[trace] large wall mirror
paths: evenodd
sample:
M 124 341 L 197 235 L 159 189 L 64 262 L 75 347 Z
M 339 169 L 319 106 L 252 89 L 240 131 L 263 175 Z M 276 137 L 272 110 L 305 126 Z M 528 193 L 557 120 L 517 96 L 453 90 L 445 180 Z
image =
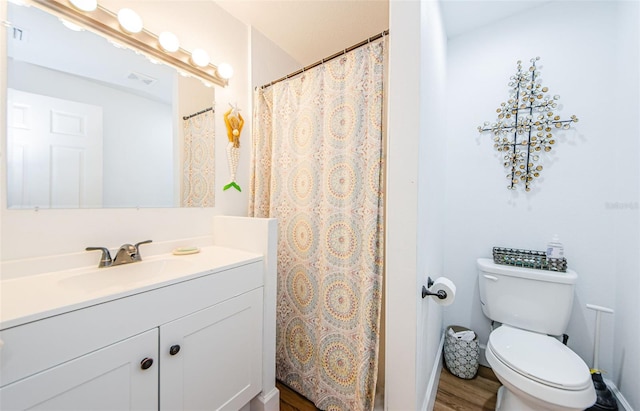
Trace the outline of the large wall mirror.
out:
M 180 206 L 182 170 L 182 116 L 213 106 L 215 89 L 206 87 L 198 80 L 178 75 L 175 69 L 163 64 L 155 64 L 141 54 L 117 45 L 90 31 L 77 31 L 54 16 L 38 8 L 21 6 L 7 2 L 7 20 L 12 24 L 7 29 L 7 205 L 9 209 L 146 207 L 176 207 Z M 181 88 L 188 89 L 188 102 L 181 104 Z

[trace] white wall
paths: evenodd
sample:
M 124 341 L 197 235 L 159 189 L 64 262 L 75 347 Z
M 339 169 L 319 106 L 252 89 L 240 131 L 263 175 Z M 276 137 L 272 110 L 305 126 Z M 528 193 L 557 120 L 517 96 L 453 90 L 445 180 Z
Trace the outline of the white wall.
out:
M 252 27 L 251 30 L 251 82 L 252 88 L 259 87 L 281 78 L 302 68 L 302 64 L 296 60 L 262 34 L 260 31 Z
M 614 210 L 616 242 L 616 261 L 615 272 L 617 283 L 615 298 L 615 328 L 613 336 L 613 365 L 607 378 L 614 380 L 628 402 L 636 409 L 640 409 L 640 376 L 638 372 L 640 365 L 640 305 L 638 295 L 640 295 L 640 263 L 639 242 L 640 228 L 639 207 L 640 187 L 638 183 L 640 168 L 637 163 L 640 152 L 640 83 L 639 79 L 640 31 L 640 4 L 636 2 L 622 2 L 618 5 L 619 11 L 617 47 L 616 76 L 622 81 L 622 85 L 616 88 L 615 100 L 628 103 L 617 107 L 619 119 L 631 119 L 619 131 L 623 137 L 624 144 L 616 152 L 616 163 L 615 176 L 629 174 L 628 178 L 615 178 L 616 184 L 617 201 L 631 203 L 631 208 Z M 604 315 L 605 321 L 611 321 L 610 315 Z
M 390 10 L 388 127 L 386 229 L 385 264 L 386 297 L 385 318 L 386 323 L 385 338 L 385 410 L 402 410 L 417 409 L 417 388 L 416 383 L 417 323 L 418 301 L 416 267 L 417 229 L 417 186 L 420 98 L 417 86 L 419 82 L 420 42 L 415 40 L 420 38 L 420 2 L 390 2 Z
M 444 129 L 441 101 L 444 97 L 445 65 L 445 43 L 437 2 L 395 2 L 390 3 L 389 107 L 387 168 L 386 275 L 386 342 L 385 409 L 394 410 L 424 409 L 433 402 L 435 394 L 429 389 L 433 366 L 438 357 L 438 345 L 442 332 L 441 309 L 430 299 L 421 300 L 421 286 L 426 283 L 426 276 L 438 277 L 442 274 L 442 248 L 441 243 L 443 224 L 440 218 L 444 185 L 438 171 L 443 165 L 444 142 L 440 137 Z
M 485 343 L 489 333 L 489 322 L 482 314 L 479 301 L 475 261 L 477 257 L 490 257 L 493 245 L 542 250 L 554 234 L 558 233 L 565 246 L 565 255 L 571 268 L 579 274 L 571 322 L 567 331 L 570 336 L 569 345 L 591 366 L 593 349 L 594 313 L 584 307 L 587 302 L 617 309 L 616 317 L 603 317 L 600 365 L 638 408 L 638 302 L 638 156 L 638 60 L 637 3 L 604 2 L 551 2 L 527 11 L 526 16 L 516 16 L 453 38 L 448 41 L 447 122 L 446 174 L 445 253 L 445 273 L 458 284 L 458 297 L 455 304 L 445 311 L 445 324 L 457 324 L 473 328 Z M 530 192 L 507 190 L 506 171 L 489 135 L 479 136 L 476 128 L 485 121 L 496 121 L 496 107 L 507 98 L 509 77 L 514 74 L 517 59 L 526 63 L 534 56 L 541 56 L 543 84 L 561 96 L 559 113 L 564 119 L 575 113 L 580 120 L 574 130 L 558 133 L 557 143 L 549 157 L 543 160 L 544 169 Z M 634 360 L 621 368 L 622 360 Z
M 210 235 L 212 217 L 217 214 L 242 216 L 247 214 L 247 191 L 249 184 L 249 144 L 242 144 L 238 176 L 238 182 L 244 189 L 242 193 L 232 190 L 223 192 L 222 188 L 229 176 L 225 154 L 226 138 L 222 114 L 229 102 L 237 102 L 247 122 L 240 141 L 249 142 L 251 126 L 249 67 L 249 28 L 231 16 L 213 2 L 148 0 L 150 1 L 126 1 L 127 6 L 133 8 L 142 16 L 146 28 L 156 33 L 169 28 L 179 37 L 184 48 L 189 50 L 203 46 L 209 53 L 214 63 L 225 61 L 234 66 L 235 74 L 227 88 L 216 87 L 216 181 L 216 207 L 206 209 L 130 209 L 7 211 L 5 193 L 2 194 L 1 229 L 1 260 L 7 260 L 67 253 L 82 252 L 87 245 L 100 245 L 115 248 L 126 242 L 132 242 L 148 239 L 158 241 Z M 102 1 L 101 5 L 116 11 L 124 3 L 116 1 Z M 4 136 L 7 127 L 3 108 L 1 129 Z M 3 62 L 0 71 L 4 82 L 6 67 Z
M 443 137 L 446 131 L 444 119 L 446 115 L 445 107 L 443 103 L 446 99 L 446 39 L 438 2 L 424 2 L 421 7 L 421 85 L 420 92 L 421 110 L 420 143 L 418 173 L 418 211 L 417 275 L 419 288 L 427 282 L 427 277 L 436 278 L 445 275 L 443 267 L 443 256 L 444 212 L 445 180 L 441 173 L 445 166 L 446 141 Z M 433 367 L 441 365 L 439 351 L 442 334 L 442 309 L 431 296 L 420 301 L 418 317 L 417 386 L 418 404 L 422 410 L 431 409 L 436 397 L 439 373 L 432 372 Z

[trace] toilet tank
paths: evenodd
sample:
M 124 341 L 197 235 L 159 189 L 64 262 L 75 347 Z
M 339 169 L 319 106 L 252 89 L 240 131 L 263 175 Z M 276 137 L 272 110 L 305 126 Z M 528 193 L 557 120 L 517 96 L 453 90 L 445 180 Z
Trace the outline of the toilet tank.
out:
M 572 308 L 575 284 L 577 280 L 577 273 L 568 269 L 566 273 L 496 264 L 492 259 L 484 258 L 477 259 L 480 299 L 484 314 L 492 320 L 523 329 L 551 335 L 560 335 L 564 333 L 568 324 Z

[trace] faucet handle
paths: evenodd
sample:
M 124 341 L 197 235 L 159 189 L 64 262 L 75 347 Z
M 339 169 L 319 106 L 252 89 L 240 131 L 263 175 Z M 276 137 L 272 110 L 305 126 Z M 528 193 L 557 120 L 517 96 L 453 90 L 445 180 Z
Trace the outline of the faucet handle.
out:
M 152 242 L 152 240 L 146 240 L 137 243 L 134 245 L 136 254 L 136 261 L 142 261 L 139 249 L 139 246 L 143 244 L 147 244 Z
M 86 251 L 102 250 L 102 253 L 101 257 L 98 268 L 106 267 L 110 266 L 112 263 L 112 259 L 109 250 L 105 247 L 86 247 Z
M 152 240 L 144 240 L 146 241 L 142 241 L 135 244 L 135 247 L 138 248 L 139 246 L 140 245 L 150 243 L 152 243 Z

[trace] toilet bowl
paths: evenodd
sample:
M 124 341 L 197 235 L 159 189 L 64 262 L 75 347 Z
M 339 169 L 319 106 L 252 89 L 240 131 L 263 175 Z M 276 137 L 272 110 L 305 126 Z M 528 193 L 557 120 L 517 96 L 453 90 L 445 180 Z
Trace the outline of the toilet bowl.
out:
M 486 359 L 503 386 L 499 390 L 496 411 L 560 411 L 583 410 L 596 403 L 596 395 L 589 369 L 580 357 L 555 337 L 563 334 L 569 322 L 573 304 L 573 296 L 577 275 L 574 271 L 558 272 L 497 264 L 489 259 L 477 259 L 481 308 L 486 317 L 501 325 L 490 333 L 485 353 Z
M 582 410 L 592 405 L 597 400 L 589 369 L 582 359 L 554 337 L 504 325 L 491 332 L 486 351 L 486 357 L 494 372 L 503 385 L 499 393 L 496 410 L 538 411 L 545 410 L 561 411 Z

